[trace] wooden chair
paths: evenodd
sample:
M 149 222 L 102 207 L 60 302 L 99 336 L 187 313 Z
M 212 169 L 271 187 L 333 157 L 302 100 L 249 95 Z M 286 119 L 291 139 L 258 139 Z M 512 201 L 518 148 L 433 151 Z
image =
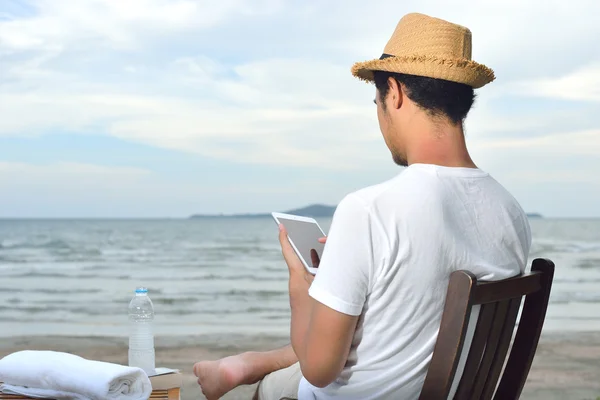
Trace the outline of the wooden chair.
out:
M 451 389 L 455 389 L 454 400 L 475 399 L 513 400 L 518 399 L 526 381 L 536 350 L 546 313 L 554 272 L 554 262 L 544 259 L 534 259 L 530 273 L 501 281 L 489 282 L 478 282 L 475 276 L 467 271 L 456 271 L 451 275 L 438 337 L 430 365 L 419 400 L 446 400 L 451 394 Z M 459 382 L 454 382 L 463 350 L 473 306 L 480 306 L 471 343 L 463 370 Z M 509 349 L 515 325 L 518 326 L 510 354 Z M 525 300 L 518 324 L 516 322 L 523 296 Z M 507 354 L 508 360 L 504 369 Z

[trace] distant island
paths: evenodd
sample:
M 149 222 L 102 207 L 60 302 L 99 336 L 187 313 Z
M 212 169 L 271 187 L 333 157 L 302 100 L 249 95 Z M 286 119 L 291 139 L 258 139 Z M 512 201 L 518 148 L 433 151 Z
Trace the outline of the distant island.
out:
M 315 218 L 332 217 L 335 211 L 336 206 L 325 205 L 321 204 L 314 204 L 301 208 L 284 211 L 284 213 L 302 216 Z M 270 217 L 271 213 L 244 213 L 240 214 L 197 214 L 190 216 L 190 219 L 223 218 L 259 218 Z M 544 218 L 540 213 L 527 213 L 527 217 L 532 218 Z
M 314 204 L 301 208 L 284 211 L 281 211 L 284 213 L 314 218 L 323 217 L 332 217 L 337 206 L 332 206 L 320 204 Z M 190 219 L 222 218 L 259 218 L 270 217 L 272 213 L 244 213 L 240 214 L 197 214 L 190 216 Z
M 537 213 L 526 213 L 527 217 L 532 218 L 543 218 L 543 216 L 541 214 Z

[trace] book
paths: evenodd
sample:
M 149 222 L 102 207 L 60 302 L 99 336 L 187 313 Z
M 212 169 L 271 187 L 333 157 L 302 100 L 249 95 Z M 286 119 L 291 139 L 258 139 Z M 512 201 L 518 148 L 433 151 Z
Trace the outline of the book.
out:
M 155 368 L 155 374 L 150 376 L 149 377 L 153 390 L 166 390 L 174 388 L 180 388 L 182 385 L 182 375 L 180 371 L 176 369 L 164 368 Z

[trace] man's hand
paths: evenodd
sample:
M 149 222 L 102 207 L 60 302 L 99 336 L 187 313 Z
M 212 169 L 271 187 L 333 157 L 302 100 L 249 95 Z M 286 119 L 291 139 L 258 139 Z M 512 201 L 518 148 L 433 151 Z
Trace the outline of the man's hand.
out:
M 283 255 L 289 270 L 289 292 L 291 312 L 291 320 L 290 333 L 292 346 L 296 355 L 304 354 L 304 344 L 315 302 L 310 297 L 308 293 L 310 286 L 314 279 L 314 277 L 305 267 L 293 248 L 288 238 L 287 231 L 281 223 L 279 226 L 280 230 L 279 237 Z M 313 257 L 313 264 L 319 262 L 318 255 L 315 260 L 316 253 Z
M 300 363 L 303 375 L 312 385 L 323 387 L 331 383 L 339 374 L 345 365 L 359 316 L 351 316 L 340 313 L 316 301 L 309 296 L 308 290 L 314 278 L 306 269 L 290 243 L 285 228 L 281 224 L 279 237 L 283 255 L 290 271 L 289 285 L 291 313 L 291 324 L 290 331 L 292 347 Z M 319 267 L 320 260 L 316 251 L 311 251 L 311 262 L 314 267 Z M 321 243 L 326 243 L 327 237 L 317 240 Z
M 313 269 L 314 268 L 318 268 L 320 263 L 320 259 L 316 250 L 315 249 L 311 249 L 310 251 L 311 257 L 311 261 Z M 326 243 L 326 237 L 321 237 L 323 238 L 319 238 L 318 241 L 320 243 Z
M 314 276 L 306 270 L 302 262 L 294 250 L 289 240 L 287 232 L 284 226 L 280 223 L 279 228 L 280 229 L 279 240 L 281 245 L 283 256 L 289 269 L 290 275 L 290 283 L 295 278 L 300 277 L 309 284 L 314 280 Z M 316 250 L 311 249 L 311 261 L 314 268 L 319 267 L 320 260 Z M 317 239 L 321 243 L 326 243 L 326 237 Z

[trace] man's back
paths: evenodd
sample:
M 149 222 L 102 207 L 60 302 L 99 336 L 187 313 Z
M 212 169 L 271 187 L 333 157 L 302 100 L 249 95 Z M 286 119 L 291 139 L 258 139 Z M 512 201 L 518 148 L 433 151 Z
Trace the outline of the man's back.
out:
M 338 379 L 326 388 L 315 388 L 305 381 L 300 384 L 300 398 L 312 394 L 315 398 L 364 399 L 412 399 L 418 397 L 436 341 L 450 272 L 466 268 L 483 280 L 504 279 L 522 272 L 525 268 L 531 240 L 527 216 L 512 196 L 488 174 L 478 169 L 444 167 L 428 164 L 412 164 L 394 179 L 350 194 L 341 202 L 336 211 L 318 273 L 310 289 L 310 295 L 320 302 L 340 312 L 360 317 L 346 366 Z

